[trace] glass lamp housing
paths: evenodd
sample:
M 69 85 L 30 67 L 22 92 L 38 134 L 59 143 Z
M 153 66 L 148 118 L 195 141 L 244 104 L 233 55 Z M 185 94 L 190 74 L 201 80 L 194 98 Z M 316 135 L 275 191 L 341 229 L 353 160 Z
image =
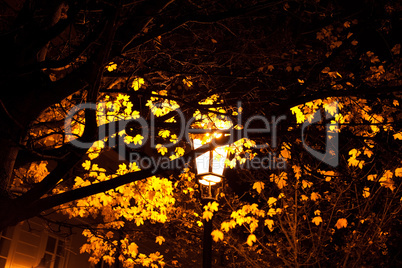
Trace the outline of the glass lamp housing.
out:
M 225 148 L 226 146 L 217 147 L 215 149 L 199 155 L 195 155 L 195 159 L 197 174 L 198 181 L 200 185 L 201 193 L 201 198 L 204 199 L 216 200 L 218 196 L 221 187 L 225 162 L 227 155 Z M 193 146 L 195 150 L 203 145 L 201 139 L 193 139 Z M 214 134 L 215 137 L 219 137 L 220 134 Z

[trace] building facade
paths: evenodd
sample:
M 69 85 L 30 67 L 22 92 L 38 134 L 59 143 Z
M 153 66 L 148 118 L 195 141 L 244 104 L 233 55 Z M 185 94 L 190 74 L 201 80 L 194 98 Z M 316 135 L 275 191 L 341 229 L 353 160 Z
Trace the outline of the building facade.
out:
M 88 262 L 89 255 L 85 254 L 80 254 L 80 246 L 85 242 L 85 238 L 81 234 L 79 229 L 72 228 L 67 231 L 63 230 L 50 231 L 46 222 L 38 218 L 34 218 L 27 221 L 22 222 L 14 226 L 7 228 L 0 233 L 0 268 L 81 268 L 92 267 Z

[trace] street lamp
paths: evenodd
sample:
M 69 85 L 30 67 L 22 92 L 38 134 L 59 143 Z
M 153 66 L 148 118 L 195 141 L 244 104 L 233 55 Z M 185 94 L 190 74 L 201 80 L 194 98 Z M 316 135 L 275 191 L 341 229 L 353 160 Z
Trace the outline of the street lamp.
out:
M 204 200 L 217 200 L 218 195 L 220 191 L 222 183 L 224 167 L 227 154 L 226 149 L 227 145 L 221 146 L 202 154 L 195 156 L 196 168 L 198 181 L 200 186 L 201 194 L 201 198 Z M 204 143 L 210 142 L 214 138 L 220 138 L 222 135 L 222 133 L 206 133 L 206 139 L 196 138 L 193 139 L 193 144 L 194 150 L 202 146 L 204 139 Z
M 200 155 L 195 155 L 196 169 L 196 177 L 200 186 L 201 198 L 204 204 L 208 203 L 210 201 L 217 201 L 222 185 L 224 166 L 227 155 L 227 151 L 225 149 L 227 146 L 221 146 Z M 204 222 L 203 256 L 203 268 L 210 268 L 212 263 L 212 238 L 211 234 L 213 225 L 212 226 L 212 219 L 208 221 L 206 219 Z M 193 138 L 193 148 L 196 149 L 200 147 L 205 143 L 209 142 L 214 138 L 220 138 L 223 133 L 206 133 L 202 140 L 202 138 Z

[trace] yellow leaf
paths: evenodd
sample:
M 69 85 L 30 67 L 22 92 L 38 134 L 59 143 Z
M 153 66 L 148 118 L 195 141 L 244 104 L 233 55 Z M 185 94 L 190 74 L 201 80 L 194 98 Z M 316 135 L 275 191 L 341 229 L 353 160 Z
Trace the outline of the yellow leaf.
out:
M 273 197 L 270 197 L 268 201 L 269 202 L 267 202 L 270 207 L 277 202 L 277 199 Z
M 222 222 L 221 227 L 222 230 L 226 232 L 228 232 L 230 230 L 231 224 L 232 223 L 225 221 L 227 222 Z
M 308 187 L 310 187 L 314 184 L 313 183 L 305 180 L 302 180 L 302 188 L 304 189 Z
M 301 195 L 301 200 L 304 201 L 308 201 L 309 197 L 308 199 L 308 196 L 304 195 Z
M 312 221 L 312 222 L 318 226 L 322 221 L 322 218 L 319 216 L 317 216 L 313 218 Z
M 133 242 L 128 246 L 128 250 L 132 257 L 135 258 L 137 256 L 138 252 L 138 246 Z
M 247 239 L 247 242 L 246 243 L 250 246 L 252 246 L 254 241 L 255 243 L 256 241 L 256 236 L 254 234 L 250 234 Z
M 264 182 L 258 181 L 259 182 L 255 182 L 253 185 L 253 189 L 257 189 L 255 190 L 260 194 L 265 185 Z
M 207 221 L 211 220 L 213 216 L 213 213 L 210 211 L 204 211 L 203 214 L 203 219 L 205 219 Z
M 370 196 L 370 188 L 368 187 L 364 187 L 363 192 L 363 197 L 366 198 Z
M 351 156 L 348 160 L 348 165 L 351 166 L 358 166 L 360 162 L 360 161 L 356 159 L 356 158 L 352 156 L 352 158 Z
M 211 235 L 214 241 L 217 242 L 220 240 L 222 241 L 224 236 L 223 232 L 222 232 L 219 230 L 215 230 L 213 231 L 212 231 Z
M 338 229 L 342 228 L 346 228 L 348 223 L 347 221 L 348 220 L 344 218 L 340 218 L 335 225 L 336 228 Z
M 168 130 L 160 130 L 158 134 L 160 136 L 164 138 L 166 138 L 170 136 L 170 131 Z
M 176 134 L 172 134 L 170 138 L 170 142 L 173 143 L 177 143 L 178 139 Z
M 178 156 L 183 156 L 185 151 L 184 148 L 180 147 L 177 147 L 175 150 Z
M 135 222 L 137 226 L 139 226 L 145 223 L 144 222 L 144 221 L 142 217 L 137 217 L 136 219 L 135 217 Z
M 311 193 L 311 195 L 310 199 L 313 201 L 315 201 L 319 199 L 320 198 L 321 198 L 320 194 L 319 194 L 315 192 Z
M 157 144 L 156 147 L 156 148 L 159 154 L 160 153 L 161 155 L 165 155 L 167 153 L 168 149 L 162 145 L 161 144 Z
M 110 62 L 108 66 L 106 66 L 107 70 L 110 72 L 115 71 L 113 70 L 117 69 L 117 64 L 113 63 L 115 62 Z
M 137 144 L 142 145 L 142 140 L 145 138 L 139 134 L 138 134 L 131 140 L 135 143 L 133 144 Z
M 165 240 L 163 236 L 157 236 L 156 239 L 155 243 L 158 243 L 160 246 L 164 241 L 165 243 Z
M 399 132 L 393 135 L 394 139 L 397 139 L 402 140 L 402 132 Z
M 135 78 L 132 83 L 132 88 L 135 90 L 133 91 L 138 91 L 145 82 L 143 78 Z
M 264 221 L 264 225 L 269 227 L 267 228 L 272 232 L 274 228 L 273 229 L 274 221 L 271 219 L 267 219 Z
M 275 174 L 271 174 L 270 179 L 271 181 L 276 183 L 279 189 L 281 189 L 286 186 L 287 186 L 287 173 L 285 172 L 280 172 L 282 173 L 278 176 Z
M 299 166 L 293 165 L 292 167 L 295 174 L 296 179 L 300 179 L 301 177 L 301 167 Z
M 189 80 L 188 76 L 187 78 L 182 80 L 183 82 L 187 87 L 190 87 L 194 84 Z
M 218 209 L 219 203 L 218 203 L 215 201 L 211 202 L 213 203 L 209 202 L 206 206 L 205 204 L 204 209 L 207 211 L 215 212 L 213 211 L 218 211 Z
M 383 185 L 385 188 L 389 188 L 392 192 L 395 188 L 394 183 L 393 179 L 392 181 L 393 174 L 390 170 L 386 170 L 382 177 L 381 177 L 379 181 L 382 187 Z
M 91 162 L 88 160 L 87 160 L 81 165 L 83 166 L 85 170 L 89 170 L 91 167 Z
M 395 169 L 395 176 L 398 177 L 402 177 L 402 167 L 400 168 Z
M 106 238 L 110 239 L 113 238 L 114 234 L 112 231 L 110 231 L 106 233 Z

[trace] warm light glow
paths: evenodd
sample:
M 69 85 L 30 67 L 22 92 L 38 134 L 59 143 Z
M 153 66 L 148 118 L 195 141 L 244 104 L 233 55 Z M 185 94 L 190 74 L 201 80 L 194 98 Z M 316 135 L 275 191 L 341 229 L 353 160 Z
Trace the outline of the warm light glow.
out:
M 222 133 L 214 133 L 215 138 L 220 138 L 222 135 Z
M 227 156 L 227 152 L 226 152 L 225 148 L 229 146 L 226 145 L 224 146 L 218 147 L 214 149 L 213 154 L 212 168 L 212 173 L 216 174 L 221 176 L 223 173 L 225 165 L 225 160 Z M 207 152 L 197 157 L 196 158 L 196 162 L 197 172 L 198 174 L 202 174 L 211 172 L 209 169 L 210 163 L 210 152 Z M 195 150 L 203 145 L 201 140 L 199 139 L 194 139 L 193 141 L 194 147 Z M 213 135 L 218 137 L 222 136 L 222 133 L 217 133 L 217 135 L 215 134 Z M 218 176 L 213 176 L 216 177 Z
M 200 184 L 202 180 L 204 182 L 206 182 L 201 184 L 210 185 L 209 184 L 213 185 L 217 183 L 221 182 L 222 178 L 218 176 L 212 175 L 206 175 L 201 177 L 203 178 L 200 180 Z
M 208 152 L 201 155 L 196 158 L 196 162 L 197 172 L 198 174 L 207 173 L 209 172 L 209 152 Z M 194 149 L 196 149 L 202 146 L 202 141 L 199 139 L 194 139 L 193 144 L 194 142 Z
M 199 182 L 200 184 L 208 186 L 211 185 L 212 186 L 216 184 L 215 182 L 205 181 L 207 180 L 200 179 Z
M 228 145 L 220 147 L 215 148 L 214 152 L 213 153 L 213 161 L 212 172 L 218 175 L 222 175 L 224 170 L 225 164 L 225 160 L 227 156 L 227 153 L 225 149 L 227 146 Z

